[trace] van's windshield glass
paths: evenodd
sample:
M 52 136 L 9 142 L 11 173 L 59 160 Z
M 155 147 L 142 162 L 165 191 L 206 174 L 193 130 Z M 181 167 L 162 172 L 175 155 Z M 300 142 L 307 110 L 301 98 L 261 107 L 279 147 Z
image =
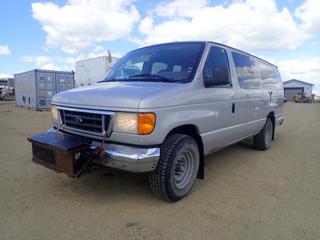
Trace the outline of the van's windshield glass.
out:
M 172 43 L 156 45 L 135 50 L 130 52 L 123 57 L 114 65 L 101 82 L 116 81 L 148 81 L 171 82 L 189 82 L 193 79 L 205 46 L 205 43 L 195 42 L 186 42 L 182 43 Z

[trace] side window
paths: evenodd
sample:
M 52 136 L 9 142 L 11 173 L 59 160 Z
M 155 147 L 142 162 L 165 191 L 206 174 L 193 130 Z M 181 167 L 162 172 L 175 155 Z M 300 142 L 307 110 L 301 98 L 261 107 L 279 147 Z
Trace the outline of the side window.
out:
M 235 64 L 236 70 L 237 75 L 240 87 L 250 89 L 254 89 L 261 88 L 260 78 L 259 73 L 255 64 L 255 62 L 253 58 L 243 54 L 235 52 L 232 52 L 233 59 Z
M 260 72 L 261 80 L 262 87 L 266 89 L 272 89 L 270 90 L 280 89 L 281 87 L 281 80 L 277 78 L 276 72 L 273 66 L 266 64 L 260 61 L 257 61 L 257 64 Z
M 203 72 L 204 79 L 213 79 L 215 78 L 217 73 L 216 74 L 215 69 L 219 68 L 223 68 L 227 69 L 229 75 L 229 65 L 226 51 L 225 50 L 225 49 L 217 47 L 211 47 L 205 64 Z M 230 83 L 230 78 L 229 81 Z

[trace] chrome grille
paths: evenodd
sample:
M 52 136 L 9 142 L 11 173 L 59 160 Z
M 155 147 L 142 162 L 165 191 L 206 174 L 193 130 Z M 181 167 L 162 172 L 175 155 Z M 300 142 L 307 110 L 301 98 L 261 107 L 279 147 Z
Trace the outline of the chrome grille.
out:
M 68 109 L 63 108 L 59 109 L 60 115 L 61 120 L 64 128 L 91 134 L 97 135 L 101 135 L 108 131 L 109 123 L 112 116 L 106 113 L 105 114 L 100 111 L 96 112 L 91 112 L 86 110 Z

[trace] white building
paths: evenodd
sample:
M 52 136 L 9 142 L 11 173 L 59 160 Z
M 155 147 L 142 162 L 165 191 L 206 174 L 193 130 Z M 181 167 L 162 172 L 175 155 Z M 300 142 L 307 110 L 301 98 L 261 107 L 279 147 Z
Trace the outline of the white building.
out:
M 307 97 L 311 97 L 313 84 L 306 82 L 294 79 L 293 79 L 283 82 L 284 90 L 284 94 L 285 98 L 289 101 L 293 101 L 293 97 L 297 95 L 303 96 L 303 95 Z
M 75 86 L 77 87 L 81 86 L 90 85 L 102 79 L 102 78 L 112 66 L 115 62 L 116 63 L 119 58 L 117 57 L 112 57 L 110 52 L 107 56 L 103 56 L 92 58 L 81 60 L 76 62 L 75 81 Z

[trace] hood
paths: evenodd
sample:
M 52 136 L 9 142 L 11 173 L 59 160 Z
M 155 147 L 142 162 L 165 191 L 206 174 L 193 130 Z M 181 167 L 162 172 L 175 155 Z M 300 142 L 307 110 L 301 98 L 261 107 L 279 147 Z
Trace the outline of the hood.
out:
M 54 96 L 52 100 L 52 104 L 70 106 L 106 108 L 112 109 L 117 108 L 129 108 L 138 109 L 142 99 L 149 95 L 151 95 L 168 90 L 172 90 L 174 88 L 178 88 L 184 84 L 175 83 L 153 82 L 107 82 L 103 83 L 99 83 L 89 86 L 76 88 L 59 93 Z

